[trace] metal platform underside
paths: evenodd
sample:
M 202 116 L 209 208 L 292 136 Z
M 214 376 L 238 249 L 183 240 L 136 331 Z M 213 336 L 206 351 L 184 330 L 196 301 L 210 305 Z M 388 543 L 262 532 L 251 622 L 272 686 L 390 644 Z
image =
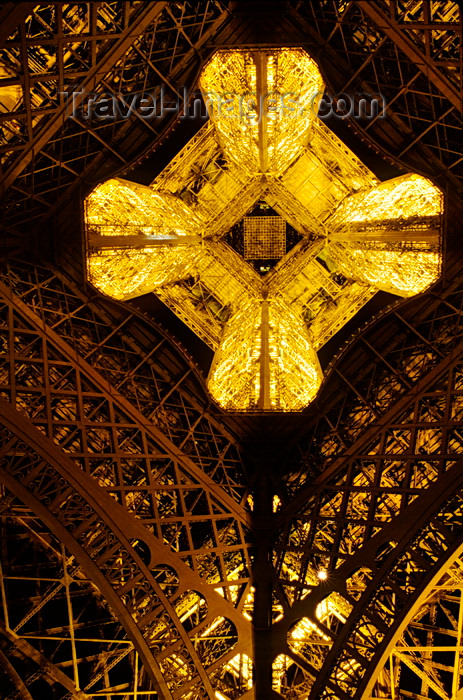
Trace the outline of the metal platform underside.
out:
M 94 3 L 3 3 L 0 9 L 0 131 L 2 212 L 0 256 L 0 699 L 5 700 L 118 699 L 159 700 L 461 700 L 463 691 L 463 296 L 461 239 L 462 203 L 462 14 L 451 0 L 274 2 L 116 2 Z M 216 51 L 271 52 L 282 48 L 303 49 L 317 63 L 335 112 L 344 95 L 382 94 L 387 106 L 385 118 L 331 116 L 319 129 L 319 149 L 326 134 L 332 134 L 328 158 L 341 145 L 376 183 L 415 174 L 443 192 L 440 278 L 408 298 L 399 298 L 396 289 L 381 289 L 342 327 L 320 314 L 318 359 L 324 379 L 312 403 L 296 412 L 255 410 L 229 413 L 211 397 L 205 377 L 237 291 L 230 270 L 237 266 L 242 294 L 281 274 L 281 298 L 297 299 L 306 283 L 284 261 L 303 257 L 300 226 L 290 215 L 293 199 L 282 196 L 309 170 L 309 159 L 263 198 L 260 186 L 247 187 L 240 206 L 232 211 L 219 191 L 230 171 L 224 168 L 224 144 L 234 142 L 233 128 L 217 143 L 203 117 L 181 118 L 185 88 L 196 91 L 200 74 Z M 227 277 L 212 253 L 186 264 L 171 245 L 170 274 L 183 276 L 183 287 L 165 287 L 163 304 L 150 300 L 130 259 L 143 237 L 150 256 L 168 230 L 114 230 L 112 221 L 95 221 L 89 238 L 104 270 L 105 239 L 113 234 L 124 275 L 134 280 L 134 293 L 112 300 L 86 280 L 83 201 L 103 183 L 129 183 L 142 201 L 152 182 L 162 182 L 172 198 L 157 201 L 164 223 L 194 208 L 198 219 L 186 218 L 185 243 L 194 252 L 203 232 L 198 220 L 211 221 L 211 247 L 228 248 Z M 133 95 L 162 86 L 173 109 L 152 121 L 120 111 L 113 120 L 89 120 L 79 106 L 72 116 L 64 92 L 79 88 L 87 94 Z M 349 205 L 368 212 L 371 203 L 354 192 L 332 221 L 340 225 L 332 245 L 344 275 L 355 261 Z M 298 234 L 283 252 L 282 225 L 260 221 L 257 233 L 243 221 L 261 201 Z M 246 167 L 268 172 L 273 155 L 250 147 L 245 166 L 226 182 L 230 191 L 248 182 Z M 369 237 L 362 249 L 367 271 L 373 268 L 371 233 L 359 222 L 354 234 Z M 307 293 L 305 323 L 311 323 L 325 301 Z M 389 246 L 413 244 L 415 235 L 402 226 Z M 262 275 L 246 260 L 245 243 L 251 260 L 275 261 Z M 179 320 L 171 310 L 186 299 L 196 299 Z M 331 193 L 320 178 L 312 206 Z M 437 229 L 431 221 L 421 245 L 430 245 Z M 202 264 L 201 279 L 179 268 Z M 321 276 L 330 277 L 323 254 L 316 262 Z

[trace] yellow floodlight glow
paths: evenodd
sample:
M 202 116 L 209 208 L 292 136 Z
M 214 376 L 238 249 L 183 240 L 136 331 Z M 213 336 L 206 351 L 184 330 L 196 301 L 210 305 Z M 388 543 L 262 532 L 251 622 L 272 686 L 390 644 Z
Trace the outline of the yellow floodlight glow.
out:
M 104 293 L 123 301 L 152 291 L 215 351 L 207 382 L 210 394 L 224 409 L 234 411 L 300 411 L 315 398 L 323 378 L 316 352 L 380 289 L 405 297 L 422 292 L 440 277 L 442 194 L 431 182 L 413 173 L 382 183 L 316 116 L 317 101 L 324 89 L 318 66 L 302 48 L 228 49 L 217 51 L 203 69 L 199 83 L 212 118 L 148 187 L 114 177 L 97 187 L 86 199 L 87 267 L 89 280 Z M 243 227 L 255 241 L 241 256 L 224 238 L 262 200 L 272 211 L 270 220 L 260 215 Z M 259 274 L 248 260 L 250 250 L 275 250 L 274 258 L 283 255 L 270 271 Z M 300 242 L 287 252 L 287 225 L 300 235 Z
M 366 191 L 363 190 L 345 199 L 341 204 L 334 215 L 332 221 L 335 225 L 350 224 L 357 222 L 390 221 L 398 222 L 412 218 L 439 215 L 442 205 L 442 194 L 428 179 L 416 174 L 407 174 L 382 183 Z
M 200 223 L 192 210 L 185 202 L 167 193 L 160 194 L 149 187 L 117 178 L 113 178 L 96 187 L 86 200 L 86 221 L 89 234 L 116 235 L 122 233 L 126 235 L 161 236 L 180 236 L 191 235 L 198 232 Z
M 219 141 L 230 159 L 253 172 L 270 172 L 279 173 L 289 165 L 307 143 L 311 122 L 315 120 L 318 109 L 318 103 L 323 93 L 323 82 L 317 65 L 303 49 L 282 49 L 264 51 L 228 50 L 217 52 L 203 70 L 200 80 L 200 86 L 212 121 L 216 128 Z
M 340 205 L 327 225 L 333 229 L 330 239 L 330 255 L 349 276 L 376 288 L 403 296 L 411 296 L 423 291 L 439 278 L 440 270 L 440 221 L 442 209 L 442 194 L 425 178 L 415 174 L 402 176 L 346 198 Z

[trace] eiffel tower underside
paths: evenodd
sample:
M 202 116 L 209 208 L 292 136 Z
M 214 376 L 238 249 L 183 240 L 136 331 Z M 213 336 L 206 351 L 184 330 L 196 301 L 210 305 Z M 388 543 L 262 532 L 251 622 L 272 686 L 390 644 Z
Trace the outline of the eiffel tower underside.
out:
M 199 2 L 5 3 L 0 8 L 0 129 L 2 209 L 0 284 L 0 698 L 31 700 L 77 698 L 188 700 L 425 699 L 461 700 L 463 696 L 463 293 L 461 239 L 463 162 L 461 151 L 462 17 L 456 2 L 389 1 L 232 3 L 206 0 Z M 144 298 L 125 303 L 110 300 L 85 281 L 82 201 L 98 183 L 113 176 L 150 183 L 204 123 L 180 118 L 175 108 L 153 121 L 139 118 L 92 121 L 70 113 L 62 93 L 76 86 L 86 92 L 137 93 L 163 84 L 173 105 L 182 86 L 195 87 L 200 69 L 217 47 L 283 46 L 301 46 L 318 62 L 330 94 L 380 93 L 387 101 L 386 118 L 331 120 L 328 124 L 382 180 L 413 171 L 429 179 L 444 192 L 443 262 L 441 280 L 421 295 L 406 300 L 381 292 L 319 354 L 325 377 L 317 399 L 302 412 L 270 415 L 227 413 L 211 400 L 204 381 L 210 354 L 170 313 Z

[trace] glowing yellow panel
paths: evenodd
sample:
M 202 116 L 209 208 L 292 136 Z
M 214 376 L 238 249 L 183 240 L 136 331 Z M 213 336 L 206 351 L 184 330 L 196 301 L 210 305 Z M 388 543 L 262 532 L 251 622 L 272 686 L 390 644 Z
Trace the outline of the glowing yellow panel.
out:
M 243 410 L 258 407 L 261 393 L 260 359 L 261 355 L 261 310 L 262 302 L 254 299 L 242 306 L 226 325 L 221 343 L 214 357 L 208 377 L 208 387 L 211 394 L 219 404 L 228 409 Z
M 316 118 L 319 99 L 323 92 L 323 80 L 316 64 L 303 49 L 282 49 L 268 50 L 228 50 L 217 52 L 203 70 L 200 79 L 200 86 L 212 121 L 216 128 L 218 139 L 228 156 L 241 167 L 245 167 L 251 172 L 280 172 L 288 166 L 300 152 L 301 147 L 307 143 L 311 124 Z
M 342 202 L 330 221 L 330 225 L 337 227 L 350 225 L 356 222 L 371 223 L 375 221 L 391 221 L 398 222 L 418 216 L 433 216 L 441 213 L 442 203 L 442 194 L 428 179 L 416 174 L 407 174 L 388 181 L 368 190 L 352 195 Z
M 104 235 L 133 235 L 138 234 L 148 236 L 177 236 L 192 235 L 200 232 L 200 222 L 195 214 L 185 202 L 167 192 L 161 194 L 145 186 L 117 178 L 113 178 L 96 187 L 86 200 L 86 221 L 88 234 L 97 233 Z
M 127 300 L 151 292 L 165 284 L 176 282 L 180 279 L 187 277 L 194 271 L 200 250 L 195 247 L 184 248 L 180 256 L 178 248 L 163 246 L 158 248 L 124 249 L 116 249 L 112 248 L 96 251 L 89 255 L 87 272 L 90 281 L 105 294 L 119 300 Z
M 331 258 L 338 263 L 344 274 L 383 290 L 403 296 L 410 296 L 423 291 L 439 278 L 440 270 L 440 235 L 442 207 L 442 193 L 426 179 L 412 173 L 384 183 L 374 188 L 351 195 L 343 201 L 327 224 L 332 231 L 329 236 Z
M 440 272 L 440 254 L 436 251 L 425 251 L 407 250 L 405 246 L 398 244 L 395 250 L 385 244 L 378 244 L 375 249 L 353 244 L 349 246 L 336 245 L 331 247 L 332 258 L 336 260 L 343 271 L 351 277 L 364 281 L 378 289 L 405 297 L 412 296 L 425 290 L 439 278 Z
M 316 353 L 311 342 L 307 328 L 301 316 L 297 315 L 280 299 L 269 301 L 269 346 L 268 350 L 270 371 L 270 409 L 283 411 L 300 410 L 315 398 L 322 380 L 322 373 Z
M 181 254 L 171 243 L 181 243 L 183 238 L 189 239 L 192 233 L 198 233 L 199 227 L 196 217 L 186 204 L 166 192 L 161 195 L 142 185 L 114 178 L 99 185 L 86 199 L 86 221 L 89 251 L 88 266 L 88 278 L 103 292 L 117 299 L 124 300 L 144 294 L 164 284 L 175 281 L 189 274 L 200 252 L 200 247 L 184 246 Z M 126 237 L 137 242 L 136 247 L 123 247 L 120 239 Z M 117 247 L 112 245 L 113 240 L 118 242 Z
M 254 299 L 241 307 L 234 317 L 227 323 L 221 343 L 215 355 L 208 379 L 208 387 L 215 400 L 224 407 L 244 411 L 249 409 L 276 410 L 281 411 L 300 410 L 315 397 L 321 382 L 322 374 L 317 356 L 310 341 L 308 330 L 303 321 L 280 299 L 266 301 Z
M 316 117 L 314 106 L 324 87 L 317 66 L 303 49 L 218 50 L 203 70 L 199 83 L 210 108 L 211 119 L 148 187 L 116 178 L 100 184 L 86 199 L 86 219 L 89 280 L 103 292 L 119 300 L 153 292 L 216 352 L 207 381 L 211 396 L 226 410 L 299 411 L 315 397 L 323 377 L 316 352 L 380 289 L 407 297 L 426 288 L 439 277 L 442 197 L 438 189 L 419 175 L 408 175 L 380 184 L 374 174 Z M 243 224 L 243 254 L 252 261 L 260 256 L 281 260 L 263 277 L 222 238 L 263 200 L 279 217 L 249 216 L 248 231 Z M 301 240 L 286 254 L 286 222 L 299 233 Z M 249 248 L 254 239 L 259 242 L 258 250 Z

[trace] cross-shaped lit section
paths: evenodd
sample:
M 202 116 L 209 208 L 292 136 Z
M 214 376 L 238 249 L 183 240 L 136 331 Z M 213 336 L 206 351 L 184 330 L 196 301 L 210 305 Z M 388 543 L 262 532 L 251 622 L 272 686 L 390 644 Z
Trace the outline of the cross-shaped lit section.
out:
M 86 199 L 86 218 L 89 280 L 103 292 L 123 301 L 152 291 L 216 352 L 207 380 L 210 393 L 219 404 L 229 410 L 302 410 L 316 395 L 323 377 L 316 352 L 380 289 L 405 297 L 422 292 L 439 278 L 442 195 L 427 179 L 411 173 L 383 183 L 315 116 L 323 85 L 317 65 L 302 48 L 263 50 L 219 50 L 204 68 L 199 82 L 210 113 L 209 121 L 149 187 L 114 178 L 99 185 Z M 268 251 L 280 260 L 262 276 L 225 239 L 232 228 L 245 218 L 245 242 L 258 258 Z M 282 220 L 302 237 L 298 243 L 285 253 Z M 259 215 L 254 223 L 249 215 L 258 202 L 265 202 L 272 214 L 268 221 Z

